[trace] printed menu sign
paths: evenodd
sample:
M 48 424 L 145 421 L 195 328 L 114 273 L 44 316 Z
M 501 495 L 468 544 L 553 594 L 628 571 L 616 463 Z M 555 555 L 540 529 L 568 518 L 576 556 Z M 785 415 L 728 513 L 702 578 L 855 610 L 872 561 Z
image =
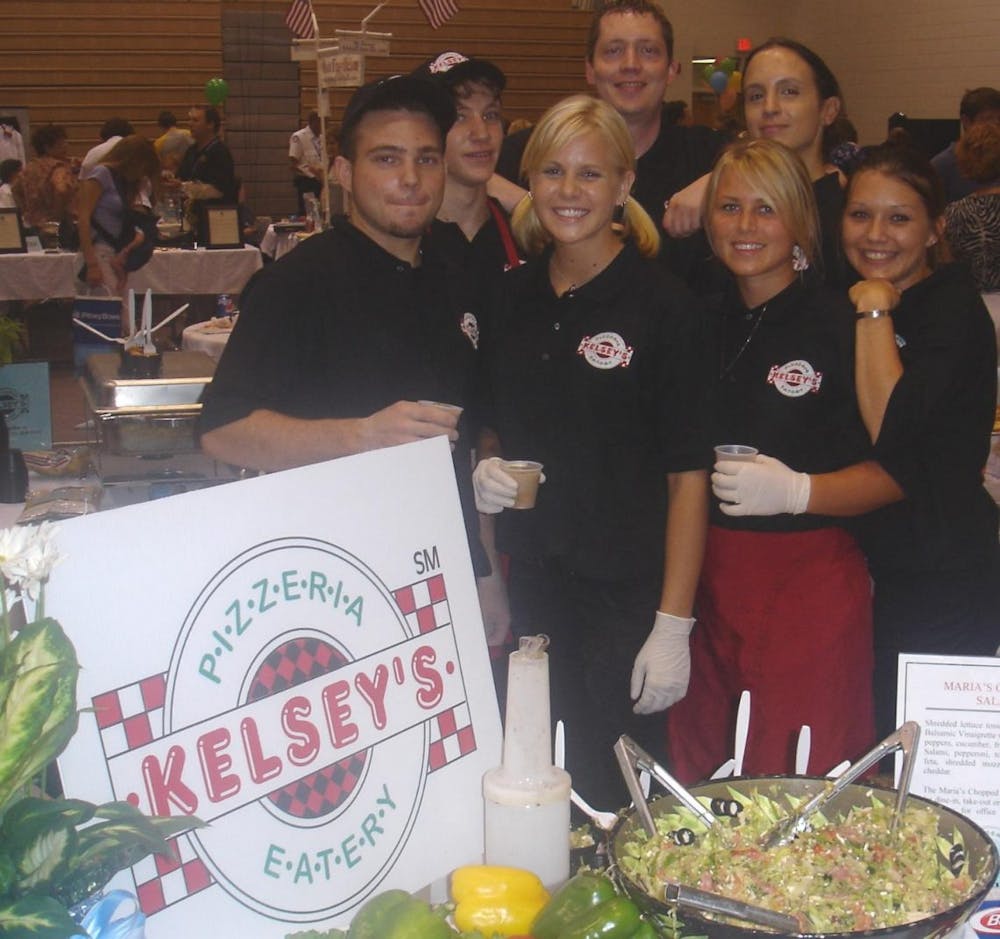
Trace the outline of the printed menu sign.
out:
M 51 580 L 46 609 L 63 622 L 83 665 L 79 685 L 81 728 L 60 764 L 67 795 L 98 801 L 126 800 L 149 814 L 197 817 L 208 825 L 176 839 L 177 857 L 145 859 L 113 882 L 134 893 L 147 917 L 148 939 L 178 935 L 282 937 L 291 932 L 346 924 L 363 900 L 387 888 L 417 890 L 461 864 L 481 861 L 483 834 L 481 777 L 501 757 L 499 717 L 448 444 L 440 438 L 90 516 L 61 526 L 58 541 L 65 559 Z
M 919 722 L 922 731 L 911 783 L 912 791 L 953 808 L 975 821 L 1000 845 L 1000 658 L 982 657 L 935 656 L 906 654 L 900 657 L 897 709 L 898 724 L 910 720 Z

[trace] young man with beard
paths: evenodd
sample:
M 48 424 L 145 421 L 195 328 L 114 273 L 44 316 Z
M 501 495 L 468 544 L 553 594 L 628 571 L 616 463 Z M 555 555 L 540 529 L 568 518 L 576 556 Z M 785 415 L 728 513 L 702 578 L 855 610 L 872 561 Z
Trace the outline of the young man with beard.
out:
M 241 297 L 241 315 L 204 398 L 199 427 L 204 451 L 226 462 L 269 472 L 445 434 L 454 446 L 455 466 L 475 567 L 485 572 L 471 492 L 469 436 L 452 411 L 419 402 L 426 399 L 463 406 L 468 402 L 475 363 L 476 316 L 456 288 L 458 281 L 447 259 L 422 246 L 423 234 L 440 206 L 445 184 L 444 141 L 456 115 L 448 94 L 429 83 L 399 76 L 365 85 L 352 95 L 341 124 L 341 153 L 334 166 L 339 183 L 351 197 L 351 216 L 335 218 L 329 228 L 255 275 Z

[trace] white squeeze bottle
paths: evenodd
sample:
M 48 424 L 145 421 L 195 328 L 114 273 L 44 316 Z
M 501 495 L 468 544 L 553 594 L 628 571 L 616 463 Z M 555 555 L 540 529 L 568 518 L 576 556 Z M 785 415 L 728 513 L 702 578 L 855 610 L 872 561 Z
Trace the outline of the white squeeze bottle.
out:
M 569 877 L 570 775 L 552 763 L 548 658 L 548 636 L 521 637 L 518 649 L 509 656 L 508 681 L 502 765 L 486 773 L 483 782 L 485 806 L 485 860 L 486 864 L 519 867 L 534 872 L 548 888 L 559 886 Z

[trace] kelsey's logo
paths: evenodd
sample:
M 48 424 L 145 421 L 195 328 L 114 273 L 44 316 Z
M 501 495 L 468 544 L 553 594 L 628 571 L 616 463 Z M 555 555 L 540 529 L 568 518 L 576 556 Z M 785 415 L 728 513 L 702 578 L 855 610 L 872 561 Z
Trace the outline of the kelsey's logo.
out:
M 361 561 L 336 546 L 318 540 L 289 538 L 260 544 L 232 560 L 209 581 L 189 611 L 175 647 L 162 696 L 163 735 L 112 750 L 107 762 L 115 794 L 150 814 L 197 815 L 211 825 L 188 836 L 213 880 L 248 907 L 280 920 L 313 921 L 350 909 L 378 883 L 400 854 L 416 819 L 428 772 L 429 720 L 463 704 L 465 696 L 451 619 L 437 612 L 447 607 L 442 577 L 391 593 Z M 411 607 L 417 586 L 430 593 L 409 623 L 398 601 L 402 592 Z M 94 702 L 103 740 L 109 721 L 99 697 Z
M 621 367 L 628 367 L 634 352 L 633 348 L 627 345 L 621 336 L 615 332 L 605 331 L 592 337 L 588 336 L 583 337 L 577 349 L 578 354 L 583 355 L 588 364 L 598 369 L 605 370 Z
M 789 397 L 798 397 L 810 392 L 815 393 L 819 391 L 822 381 L 823 373 L 815 370 L 809 362 L 804 360 L 793 360 L 781 366 L 776 365 L 771 367 L 767 377 L 768 384 L 773 384 L 778 392 Z

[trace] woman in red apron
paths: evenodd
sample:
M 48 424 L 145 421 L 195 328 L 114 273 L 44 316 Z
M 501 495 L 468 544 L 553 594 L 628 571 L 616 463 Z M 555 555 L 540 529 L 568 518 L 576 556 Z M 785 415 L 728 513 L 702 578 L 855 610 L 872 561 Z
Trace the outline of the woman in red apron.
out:
M 871 597 L 866 563 L 852 536 L 828 515 L 823 485 L 810 488 L 810 477 L 855 465 L 859 477 L 878 471 L 864 461 L 871 448 L 856 406 L 853 379 L 853 314 L 844 297 L 819 284 L 811 271 L 819 254 L 819 223 L 811 181 L 803 163 L 791 150 L 769 139 L 738 142 L 720 158 L 710 178 L 704 210 L 706 230 L 716 255 L 730 275 L 727 291 L 715 304 L 716 380 L 712 412 L 713 444 L 747 444 L 795 469 L 796 484 L 779 493 L 771 514 L 760 517 L 750 499 L 734 507 L 716 490 L 691 642 L 692 666 L 688 695 L 668 711 L 668 739 L 672 770 L 686 784 L 707 777 L 730 755 L 738 699 L 743 689 L 751 691 L 751 720 L 744 764 L 747 774 L 790 773 L 798 731 L 804 723 L 812 728 L 811 772 L 821 772 L 868 749 L 873 742 Z

